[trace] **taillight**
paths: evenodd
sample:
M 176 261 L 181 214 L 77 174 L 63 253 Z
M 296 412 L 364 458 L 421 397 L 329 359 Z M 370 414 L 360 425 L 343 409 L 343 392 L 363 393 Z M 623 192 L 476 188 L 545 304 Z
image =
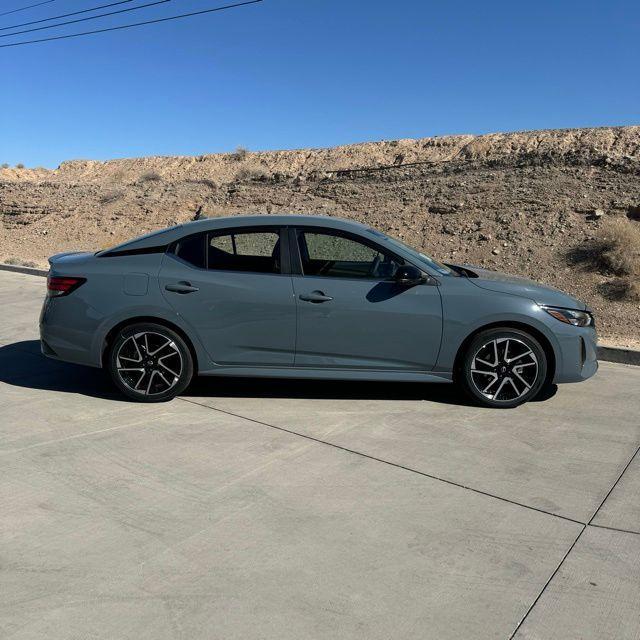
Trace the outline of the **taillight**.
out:
M 58 297 L 67 295 L 76 289 L 86 281 L 86 278 L 72 277 L 61 277 L 49 276 L 47 279 L 47 295 L 50 297 Z

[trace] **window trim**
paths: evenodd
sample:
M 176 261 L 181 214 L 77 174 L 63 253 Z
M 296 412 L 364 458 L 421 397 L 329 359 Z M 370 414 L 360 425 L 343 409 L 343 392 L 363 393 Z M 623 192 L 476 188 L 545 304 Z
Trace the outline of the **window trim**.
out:
M 298 240 L 299 234 L 306 232 L 342 237 L 364 245 L 379 252 L 390 256 L 401 266 L 411 264 L 407 259 L 375 242 L 356 233 L 333 228 L 304 225 L 306 226 L 290 227 L 289 232 L 289 239 L 292 271 L 292 275 L 295 275 L 308 278 L 319 278 L 335 280 L 343 280 L 373 282 L 392 282 L 391 278 L 371 277 L 341 277 L 322 275 L 310 275 L 304 273 Z
M 117 250 L 113 249 L 99 252 L 93 255 L 99 258 L 121 257 L 128 256 L 153 254 L 164 253 L 166 252 L 168 245 L 158 245 L 156 246 L 143 247 L 128 249 L 121 249 Z
M 167 252 L 184 264 L 195 270 L 209 272 L 257 275 L 290 276 L 291 272 L 291 261 L 287 233 L 287 228 L 280 225 L 255 225 L 251 226 L 232 227 L 208 230 L 184 236 L 169 245 Z M 278 232 L 280 247 L 280 272 L 249 271 L 209 268 L 209 237 L 247 233 L 263 233 L 265 232 Z M 202 236 L 205 262 L 205 267 L 199 267 L 182 259 L 176 253 L 177 245 L 193 237 Z

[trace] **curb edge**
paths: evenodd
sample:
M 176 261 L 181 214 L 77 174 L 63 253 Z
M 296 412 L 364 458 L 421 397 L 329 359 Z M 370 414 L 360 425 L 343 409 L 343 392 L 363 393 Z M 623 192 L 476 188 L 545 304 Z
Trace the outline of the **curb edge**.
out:
M 30 275 L 47 276 L 48 270 L 30 267 L 0 263 L 0 270 L 22 273 Z

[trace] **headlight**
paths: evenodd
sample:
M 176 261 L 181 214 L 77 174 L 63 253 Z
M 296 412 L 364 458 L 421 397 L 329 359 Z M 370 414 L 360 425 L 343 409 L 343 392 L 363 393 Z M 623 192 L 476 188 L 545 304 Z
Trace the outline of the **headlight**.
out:
M 580 327 L 585 327 L 593 324 L 593 319 L 590 313 L 585 311 L 540 305 L 544 310 L 555 318 L 564 323 Z

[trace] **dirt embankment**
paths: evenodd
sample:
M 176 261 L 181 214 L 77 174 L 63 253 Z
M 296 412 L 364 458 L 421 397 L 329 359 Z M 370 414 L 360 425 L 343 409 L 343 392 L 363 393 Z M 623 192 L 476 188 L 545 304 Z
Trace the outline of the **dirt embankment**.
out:
M 250 213 L 298 213 L 334 215 L 364 221 L 421 248 L 442 260 L 474 264 L 526 276 L 557 286 L 587 301 L 597 312 L 599 331 L 607 339 L 622 345 L 639 345 L 640 302 L 626 297 L 618 276 L 598 267 L 588 253 L 606 219 L 623 217 L 640 226 L 640 126 L 447 137 L 377 142 L 333 148 L 270 152 L 246 152 L 190 157 L 156 157 L 107 161 L 66 161 L 57 170 L 0 169 L 0 260 L 32 261 L 44 266 L 48 255 L 64 250 L 101 248 L 151 230 L 191 219 L 200 208 L 203 215 L 216 216 Z

